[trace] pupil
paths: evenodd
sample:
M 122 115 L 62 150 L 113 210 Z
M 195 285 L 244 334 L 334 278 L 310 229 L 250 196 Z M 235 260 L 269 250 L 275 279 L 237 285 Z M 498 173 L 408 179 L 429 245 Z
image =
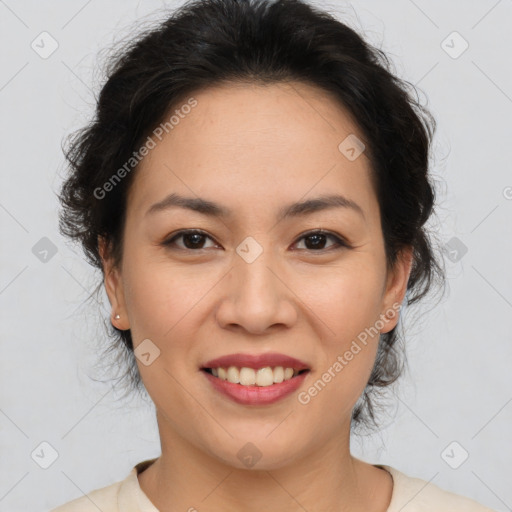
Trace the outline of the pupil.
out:
M 325 242 L 325 239 L 326 235 L 320 234 L 314 234 L 316 235 L 312 235 L 308 236 L 306 240 L 316 239 L 315 240 L 317 241 L 312 244 L 312 247 L 307 247 L 310 248 L 318 248 L 319 244 L 322 245 L 322 242 Z M 306 246 L 308 246 L 308 244 L 306 241 Z
M 192 234 L 185 235 L 184 240 L 185 240 L 185 246 L 188 248 L 197 248 L 196 245 L 201 245 L 201 240 L 202 242 L 203 235 L 199 234 L 195 233 L 197 234 L 192 233 Z M 188 244 L 186 241 L 192 239 L 192 244 Z M 192 247 L 189 246 L 192 245 Z

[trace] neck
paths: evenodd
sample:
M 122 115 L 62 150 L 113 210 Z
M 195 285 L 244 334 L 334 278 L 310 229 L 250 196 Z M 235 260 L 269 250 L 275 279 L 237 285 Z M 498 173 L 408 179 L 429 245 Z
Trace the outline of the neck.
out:
M 392 479 L 387 472 L 353 457 L 350 453 L 350 442 L 349 431 L 328 443 L 312 447 L 311 452 L 273 469 L 247 469 L 236 468 L 191 444 L 159 419 L 160 436 L 162 441 L 162 455 L 138 477 L 141 488 L 159 510 L 195 510 L 207 509 L 211 512 L 237 512 L 241 510 L 252 512 L 263 510 L 286 512 L 325 512 L 385 512 L 391 499 Z

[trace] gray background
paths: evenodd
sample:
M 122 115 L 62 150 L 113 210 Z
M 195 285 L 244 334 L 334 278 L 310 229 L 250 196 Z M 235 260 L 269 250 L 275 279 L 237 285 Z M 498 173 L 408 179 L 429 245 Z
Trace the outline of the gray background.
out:
M 163 1 L 28 1 L 0 0 L 0 106 L 1 110 L 0 271 L 1 358 L 0 385 L 0 511 L 45 510 L 125 477 L 136 462 L 159 455 L 158 434 L 151 405 L 135 401 L 115 402 L 116 391 L 90 379 L 96 341 L 104 336 L 97 309 L 82 304 L 98 279 L 77 248 L 67 244 L 57 232 L 57 193 L 63 172 L 62 138 L 88 121 L 102 80 L 95 68 L 99 50 L 132 33 L 137 19 L 159 20 Z M 512 510 L 511 430 L 512 418 L 512 287 L 511 256 L 512 184 L 511 159 L 512 72 L 510 68 L 512 1 L 367 1 L 315 3 L 334 12 L 391 55 L 400 76 L 421 87 L 439 124 L 434 172 L 439 181 L 438 236 L 448 249 L 445 253 L 449 292 L 440 306 L 424 305 L 421 320 L 406 321 L 409 368 L 390 403 L 390 414 L 380 434 L 353 440 L 352 453 L 370 462 L 387 464 L 460 494 L 464 494 L 499 511 Z M 33 40 L 40 47 L 43 30 L 59 43 L 56 52 L 44 59 L 30 46 Z M 59 456 L 47 470 L 40 467 L 52 452 L 43 442 L 50 443 Z M 48 244 L 47 236 L 57 253 L 41 253 Z M 470 47 L 458 56 L 466 40 Z M 183 2 L 166 2 L 169 9 Z M 464 449 L 470 456 L 455 470 L 464 457 Z M 49 38 L 43 48 L 51 49 Z

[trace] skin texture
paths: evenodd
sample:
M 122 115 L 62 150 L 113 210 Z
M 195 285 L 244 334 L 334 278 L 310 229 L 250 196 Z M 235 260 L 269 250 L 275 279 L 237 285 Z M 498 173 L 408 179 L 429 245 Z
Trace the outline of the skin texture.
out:
M 296 394 L 309 388 L 351 345 L 359 333 L 372 326 L 404 298 L 412 261 L 410 251 L 404 252 L 393 272 L 387 272 L 378 202 L 370 180 L 370 162 L 365 154 L 350 162 L 337 147 L 351 133 L 362 139 L 359 129 L 336 100 L 320 89 L 299 82 L 273 85 L 226 84 L 194 93 L 198 105 L 153 148 L 138 168 L 128 197 L 122 265 L 117 269 L 102 245 L 106 289 L 112 308 L 112 321 L 119 329 L 131 329 L 135 347 L 148 338 L 160 349 L 160 355 L 149 367 L 137 361 L 144 385 L 155 404 L 163 455 L 138 477 L 142 489 L 160 510 L 207 509 L 212 512 L 276 510 L 282 511 L 385 511 L 391 499 L 392 479 L 388 472 L 353 457 L 350 452 L 350 418 L 353 407 L 366 385 L 376 356 L 378 336 L 370 337 L 367 344 L 308 404 L 300 404 Z M 215 391 L 199 368 L 211 358 L 234 353 L 279 352 L 305 361 L 312 369 L 299 390 L 271 406 L 239 405 Z M 332 193 L 343 194 L 360 205 L 365 217 L 348 208 L 333 208 L 279 221 L 275 215 L 284 205 Z M 232 210 L 231 216 L 218 219 L 178 207 L 145 216 L 150 206 L 172 193 L 211 200 Z M 248 264 L 235 250 L 250 235 L 264 250 L 256 260 Z M 348 242 L 350 247 L 337 247 L 336 240 L 329 237 L 317 248 L 305 232 L 324 228 Z M 261 460 L 248 469 L 236 455 L 248 441 L 261 451 Z M 201 229 L 208 234 L 203 238 L 178 238 L 171 247 L 162 244 L 182 229 Z M 398 323 L 397 313 L 379 330 L 386 333 Z

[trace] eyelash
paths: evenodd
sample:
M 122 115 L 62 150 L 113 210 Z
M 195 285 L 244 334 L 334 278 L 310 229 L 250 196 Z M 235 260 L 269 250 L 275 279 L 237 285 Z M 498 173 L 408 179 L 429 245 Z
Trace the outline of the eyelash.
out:
M 312 249 L 298 249 L 301 251 L 305 250 L 309 252 L 318 253 L 327 252 L 332 250 L 349 249 L 350 245 L 345 240 L 331 232 L 324 230 L 314 230 L 305 233 L 300 236 L 295 243 L 305 238 L 315 235 L 324 235 L 335 240 L 336 245 L 327 249 L 314 250 Z M 164 246 L 171 249 L 176 240 L 183 237 L 183 236 L 196 234 L 201 235 L 214 241 L 208 234 L 200 230 L 182 230 L 173 235 L 170 239 L 165 240 L 162 244 Z M 197 249 L 181 248 L 181 247 L 177 250 L 192 251 L 196 251 L 207 250 L 202 248 Z

